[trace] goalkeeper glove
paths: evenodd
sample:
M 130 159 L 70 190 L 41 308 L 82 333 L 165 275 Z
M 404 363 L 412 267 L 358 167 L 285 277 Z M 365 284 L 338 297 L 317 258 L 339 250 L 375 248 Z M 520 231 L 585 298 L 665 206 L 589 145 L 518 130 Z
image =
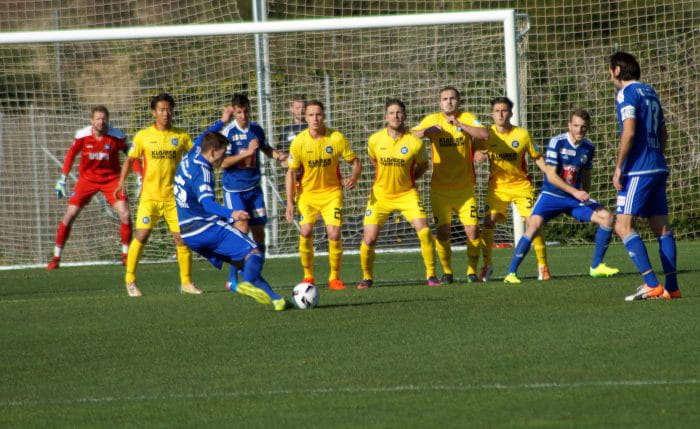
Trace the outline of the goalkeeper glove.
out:
M 59 199 L 65 197 L 67 192 L 66 189 L 66 177 L 65 175 L 61 175 L 59 179 L 57 181 L 54 189 Z

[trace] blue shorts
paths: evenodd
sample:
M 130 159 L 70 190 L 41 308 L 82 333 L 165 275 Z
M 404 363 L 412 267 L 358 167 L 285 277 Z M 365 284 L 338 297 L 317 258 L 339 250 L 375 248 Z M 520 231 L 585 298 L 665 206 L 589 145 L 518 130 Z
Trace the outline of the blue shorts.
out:
M 633 176 L 628 176 L 624 184 L 624 188 L 618 193 L 616 204 L 616 214 L 622 214 L 643 217 L 647 217 L 659 215 L 668 215 L 668 210 L 666 192 L 666 188 L 667 174 L 657 174 L 655 175 Z
M 193 235 L 183 234 L 182 238 L 186 245 L 199 254 L 208 259 L 210 263 L 221 270 L 224 262 L 238 262 L 243 261 L 248 254 L 258 246 L 246 235 L 236 228 L 220 220 L 210 224 L 211 226 Z
M 250 215 L 249 224 L 252 225 L 263 225 L 267 223 L 267 219 L 263 192 L 261 186 L 257 186 L 252 189 L 245 191 L 224 191 L 224 199 L 227 208 L 234 210 L 244 210 Z
M 601 205 L 594 200 L 589 200 L 583 203 L 572 197 L 557 197 L 542 192 L 535 203 L 532 213 L 533 217 L 535 215 L 541 216 L 546 222 L 562 213 L 566 214 L 582 222 L 590 222 L 592 215 Z

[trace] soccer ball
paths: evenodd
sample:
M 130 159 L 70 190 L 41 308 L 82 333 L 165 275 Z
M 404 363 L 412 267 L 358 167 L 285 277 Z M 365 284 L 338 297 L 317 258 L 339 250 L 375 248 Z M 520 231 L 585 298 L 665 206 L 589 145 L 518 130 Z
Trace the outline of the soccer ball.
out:
M 318 290 L 312 283 L 303 282 L 296 285 L 293 290 L 292 297 L 292 302 L 295 307 L 299 309 L 307 309 L 315 307 L 319 301 L 319 295 Z

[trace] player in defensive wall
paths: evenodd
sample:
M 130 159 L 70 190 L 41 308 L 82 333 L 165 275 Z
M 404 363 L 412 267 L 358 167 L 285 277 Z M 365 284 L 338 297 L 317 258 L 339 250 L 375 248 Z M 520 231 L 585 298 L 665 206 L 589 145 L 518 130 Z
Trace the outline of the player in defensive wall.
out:
M 283 126 L 279 136 L 276 148 L 284 152 L 288 152 L 292 142 L 297 135 L 306 129 L 308 126 L 305 119 L 306 99 L 305 95 L 296 95 L 291 98 L 289 109 L 292 116 L 292 123 Z
M 429 286 L 441 285 L 435 273 L 435 246 L 433 237 L 429 227 L 426 213 L 414 182 L 428 170 L 429 162 L 423 142 L 408 131 L 405 125 L 406 112 L 404 103 L 398 99 L 391 99 L 386 102 L 384 111 L 387 127 L 371 135 L 368 141 L 368 156 L 375 169 L 375 178 L 369 197 L 364 219 L 363 239 L 360 249 L 360 257 L 363 279 L 358 285 L 359 290 L 373 286 L 374 273 L 375 245 L 381 228 L 393 211 L 398 211 L 414 226 L 420 242 L 421 254 L 426 270 L 426 281 Z
M 472 151 L 473 139 L 487 140 L 489 132 L 472 113 L 461 110 L 461 99 L 459 91 L 453 87 L 449 86 L 439 90 L 439 102 L 441 111 L 427 116 L 412 130 L 413 134 L 420 138 L 426 137 L 431 140 L 433 169 L 431 183 L 431 206 L 437 233 L 436 248 L 443 270 L 442 283 L 453 283 L 452 255 L 450 230 L 453 211 L 457 213 L 467 236 L 467 254 L 468 260 L 467 277 L 469 282 L 478 281 L 477 268 L 481 244 L 478 228 L 478 206 L 475 194 L 475 178 Z
M 127 152 L 126 136 L 122 131 L 109 125 L 109 110 L 104 106 L 96 106 L 91 109 L 91 125 L 77 131 L 73 142 L 66 154 L 62 168 L 62 173 L 55 186 L 57 197 L 62 199 L 67 194 L 66 179 L 72 167 L 75 158 L 80 152 L 79 178 L 68 201 L 68 206 L 62 220 L 58 225 L 53 256 L 47 267 L 48 271 L 59 268 L 62 252 L 69 237 L 72 225 L 84 206 L 88 204 L 96 193 L 101 192 L 117 213 L 120 223 L 122 262 L 126 266 L 126 258 L 132 234 L 132 228 L 126 192 L 114 193 L 119 183 L 120 170 L 119 152 Z M 136 164 L 135 169 L 140 173 L 140 164 Z
M 287 203 L 285 213 L 286 220 L 292 224 L 297 208 L 299 213 L 300 234 L 299 249 L 304 275 L 303 282 L 315 283 L 313 267 L 314 254 L 313 243 L 313 228 L 319 214 L 323 219 L 329 241 L 329 261 L 330 267 L 329 288 L 333 290 L 341 290 L 346 288 L 340 277 L 340 271 L 342 259 L 342 245 L 341 236 L 343 201 L 343 188 L 350 190 L 356 186 L 361 172 L 361 163 L 345 138 L 340 132 L 326 126 L 324 105 L 318 99 L 307 102 L 305 115 L 308 128 L 300 133 L 292 142 L 285 181 Z M 352 166 L 351 176 L 343 179 L 340 173 L 340 157 Z M 301 182 L 298 188 L 296 183 L 298 170 L 301 170 Z M 298 195 L 295 208 L 295 196 L 298 191 Z
M 207 131 L 200 140 L 200 144 L 180 161 L 175 179 L 174 191 L 177 204 L 177 212 L 182 240 L 192 249 L 209 260 L 216 268 L 221 269 L 224 262 L 229 263 L 231 267 L 227 289 L 249 296 L 262 304 L 272 304 L 275 310 L 280 311 L 286 309 L 286 301 L 280 295 L 276 294 L 261 275 L 264 263 L 264 256 L 258 245 L 239 229 L 229 224 L 229 219 L 236 221 L 249 219 L 249 213 L 242 209 L 233 209 L 222 206 L 215 201 L 215 180 L 214 169 L 221 167 L 228 151 L 229 140 L 221 134 Z M 239 283 L 237 279 L 238 268 L 242 273 L 243 280 Z
M 206 132 L 218 132 L 225 136 L 229 142 L 225 158 L 222 164 L 224 170 L 222 178 L 225 206 L 232 210 L 244 210 L 250 215 L 246 218 L 239 218 L 234 222 L 235 227 L 245 234 L 251 232 L 260 252 L 265 253 L 265 226 L 267 222 L 267 216 L 263 192 L 260 182 L 261 178 L 261 152 L 277 161 L 283 162 L 287 160 L 287 155 L 274 149 L 268 144 L 264 131 L 260 125 L 255 122 L 250 121 L 250 100 L 243 94 L 233 94 L 231 101 L 231 105 L 224 108 L 221 119 L 208 128 Z M 236 276 L 231 276 L 229 285 L 234 289 L 236 284 Z
M 175 103 L 171 95 L 162 93 L 151 99 L 150 106 L 154 120 L 154 125 L 137 132 L 133 140 L 133 144 L 123 165 L 119 182 L 115 194 L 124 191 L 124 185 L 134 162 L 138 159 L 143 159 L 144 175 L 136 218 L 136 230 L 128 252 L 125 280 L 128 296 L 137 297 L 143 295 L 137 285 L 136 269 L 143 253 L 144 248 L 153 228 L 162 217 L 166 221 L 175 243 L 180 275 L 182 293 L 197 294 L 203 293 L 193 283 L 191 277 L 192 252 L 181 239 L 173 188 L 173 181 L 179 161 L 193 146 L 190 136 L 184 129 L 176 128 L 172 125 Z
M 658 95 L 650 86 L 640 82 L 641 68 L 635 57 L 626 52 L 617 52 L 609 58 L 609 72 L 611 82 L 618 91 L 616 98 L 616 111 L 619 124 L 620 140 L 613 179 L 613 184 L 617 191 L 616 220 L 615 231 L 622 240 L 633 262 L 643 277 L 644 283 L 632 294 L 626 297 L 627 302 L 660 297 L 667 299 L 682 298 L 677 282 L 676 243 L 669 223 L 666 190 L 666 184 L 669 172 L 664 153 L 668 137 L 663 110 Z M 651 229 L 658 239 L 660 257 L 665 277 L 665 286 L 660 283 L 652 268 L 645 245 L 634 229 L 634 217 L 647 217 Z
M 592 222 L 599 225 L 595 238 L 595 250 L 589 273 L 593 277 L 609 277 L 620 272 L 617 268 L 608 267 L 603 261 L 612 235 L 614 218 L 611 213 L 594 200 L 590 199 L 591 172 L 595 149 L 591 141 L 585 137 L 590 124 L 590 114 L 584 110 L 576 109 L 570 115 L 567 132 L 551 138 L 546 149 L 545 174 L 541 192 L 534 206 L 526 231 L 515 247 L 507 275 L 504 279 L 504 283 L 522 283 L 517 276 L 517 269 L 529 251 L 533 238 L 546 222 L 561 214 L 566 214 L 582 222 Z
M 487 140 L 476 140 L 475 149 L 485 156 L 489 158 L 489 180 L 485 204 L 485 214 L 481 234 L 484 263 L 478 279 L 483 282 L 488 281 L 493 271 L 492 252 L 495 224 L 506 221 L 508 205 L 514 202 L 521 217 L 529 224 L 535 197 L 534 189 L 531 178 L 528 173 L 525 157 L 527 155 L 544 171 L 544 159 L 533 142 L 527 130 L 512 124 L 513 103 L 508 97 L 497 97 L 491 100 L 493 125 L 489 128 L 489 136 Z M 551 276 L 547 261 L 545 243 L 541 228 L 532 240 L 537 258 L 539 280 L 549 280 Z

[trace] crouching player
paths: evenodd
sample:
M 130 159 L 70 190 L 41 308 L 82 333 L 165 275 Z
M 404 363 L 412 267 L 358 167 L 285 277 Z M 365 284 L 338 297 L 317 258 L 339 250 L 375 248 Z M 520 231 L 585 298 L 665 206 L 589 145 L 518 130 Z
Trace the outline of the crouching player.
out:
M 592 162 L 595 150 L 593 144 L 585 137 L 590 121 L 590 115 L 584 110 L 578 109 L 571 113 L 568 125 L 569 132 L 553 137 L 546 148 L 545 175 L 541 193 L 536 202 L 526 231 L 516 245 L 507 275 L 504 280 L 505 283 L 520 283 L 517 273 L 517 269 L 531 247 L 531 240 L 545 223 L 560 214 L 565 213 L 583 222 L 592 222 L 599 225 L 595 238 L 595 251 L 589 274 L 593 277 L 607 277 L 617 274 L 619 270 L 608 266 L 602 262 L 610 241 L 613 229 L 613 217 L 611 213 L 589 197 L 588 190 L 590 190 Z
M 224 261 L 230 264 L 230 277 L 236 276 L 237 269 L 241 268 L 243 281 L 234 286 L 226 284 L 232 290 L 251 297 L 262 304 L 272 304 L 276 310 L 281 311 L 287 307 L 284 298 L 274 292 L 270 286 L 261 276 L 264 260 L 262 253 L 254 242 L 236 228 L 226 223 L 226 219 L 248 220 L 249 216 L 246 211 L 229 209 L 215 202 L 215 183 L 213 169 L 221 167 L 229 141 L 221 134 L 210 132 L 204 135 L 201 146 L 194 149 L 180 162 L 175 179 L 174 189 L 181 236 L 186 245 L 209 260 L 216 268 L 221 269 Z
M 405 104 L 397 99 L 389 99 L 385 106 L 385 118 L 387 127 L 373 134 L 368 140 L 368 154 L 376 171 L 374 184 L 371 191 L 364 219 L 364 235 L 360 250 L 360 257 L 363 274 L 363 280 L 358 284 L 358 288 L 363 289 L 371 287 L 373 283 L 373 269 L 375 254 L 375 245 L 380 229 L 394 209 L 400 211 L 414 227 L 420 241 L 421 254 L 426 268 L 426 281 L 429 286 L 437 286 L 441 284 L 435 274 L 435 244 L 428 224 L 427 217 L 414 182 L 428 169 L 428 158 L 422 141 L 408 131 L 405 125 Z

